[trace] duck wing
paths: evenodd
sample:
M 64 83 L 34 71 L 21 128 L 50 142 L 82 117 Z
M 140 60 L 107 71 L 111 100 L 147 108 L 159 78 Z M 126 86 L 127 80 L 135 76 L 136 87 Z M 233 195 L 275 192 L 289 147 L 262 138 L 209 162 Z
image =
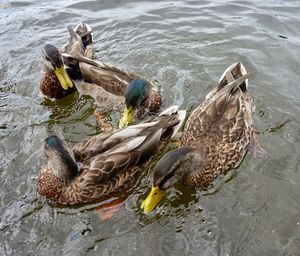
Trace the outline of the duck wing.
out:
M 161 144 L 173 137 L 183 123 L 185 116 L 185 111 L 177 111 L 177 109 L 172 109 L 172 113 L 164 111 L 161 115 L 151 119 L 149 122 L 143 123 L 114 131 L 105 132 L 81 142 L 73 148 L 73 153 L 76 161 L 82 163 L 83 165 L 82 169 L 88 171 L 89 175 L 97 177 L 97 182 L 102 182 L 114 177 L 118 173 L 125 171 L 130 168 L 144 164 L 155 153 L 159 146 Z
M 98 85 L 104 89 L 108 92 L 115 95 L 124 96 L 125 91 L 128 84 L 135 79 L 140 77 L 139 76 L 121 69 L 114 66 L 102 63 L 98 61 L 91 62 L 87 62 L 87 61 L 83 59 L 79 60 L 79 67 L 83 78 L 85 82 Z M 89 95 L 92 96 L 94 95 Z
M 245 81 L 247 81 L 249 74 L 245 73 L 244 75 L 240 74 L 239 78 L 235 79 L 233 75 L 225 74 L 226 82 L 219 83 L 218 85 L 204 102 L 195 109 L 188 120 L 185 129 L 183 140 L 183 145 L 192 145 L 199 146 L 199 143 L 209 145 L 211 148 L 222 142 L 229 144 L 238 142 L 245 137 L 245 132 L 248 132 L 252 123 L 251 111 L 249 111 L 248 100 L 248 93 L 246 96 L 241 87 L 245 85 Z

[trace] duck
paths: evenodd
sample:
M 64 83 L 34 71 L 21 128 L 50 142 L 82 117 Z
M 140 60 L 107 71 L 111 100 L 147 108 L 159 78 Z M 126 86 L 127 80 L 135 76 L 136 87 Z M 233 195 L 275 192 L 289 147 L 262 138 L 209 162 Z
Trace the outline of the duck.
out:
M 95 105 L 111 108 L 121 105 L 124 110 L 119 123 L 119 128 L 123 128 L 135 121 L 135 115 L 142 117 L 148 113 L 158 113 L 162 104 L 162 100 L 159 88 L 151 81 L 147 80 L 136 74 L 129 72 L 117 67 L 94 60 L 90 56 L 86 56 L 86 47 L 83 43 L 80 34 L 70 26 L 68 26 L 70 37 L 69 41 L 63 52 L 52 50 L 57 47 L 52 45 L 50 49 L 47 44 L 44 49 L 43 59 L 47 65 L 47 57 L 55 60 L 59 54 L 70 79 L 67 78 L 59 80 L 56 79 L 56 83 L 55 88 L 48 86 L 48 96 L 58 96 L 62 98 L 70 94 L 76 88 L 80 95 L 86 95 L 92 97 L 95 101 Z M 57 77 L 52 75 L 55 79 Z
M 166 191 L 178 183 L 190 188 L 199 188 L 206 189 L 219 176 L 226 173 L 230 170 L 238 167 L 244 158 L 250 146 L 253 146 L 253 150 L 255 151 L 261 148 L 256 137 L 255 127 L 253 121 L 253 115 L 255 108 L 252 98 L 248 91 L 248 81 L 249 75 L 242 63 L 238 62 L 228 67 L 223 74 L 217 86 L 209 92 L 204 101 L 192 112 L 187 121 L 182 134 L 182 141 L 181 146 L 167 153 L 158 161 L 153 170 L 152 188 L 146 199 L 142 202 L 141 207 L 146 214 L 154 210 L 166 193 Z
M 47 44 L 43 47 L 42 56 L 42 74 L 40 82 L 40 93 L 43 98 L 54 99 L 60 99 L 65 97 L 73 93 L 76 89 L 73 85 L 73 83 L 65 67 L 61 53 L 63 52 L 76 51 L 80 51 L 85 57 L 90 58 L 93 56 L 93 40 L 92 29 L 88 24 L 84 23 L 79 23 L 74 29 L 75 32 L 80 39 L 81 45 L 77 44 L 70 40 L 60 49 L 51 44 Z
M 51 135 L 45 140 L 44 149 L 47 160 L 47 164 L 40 169 L 37 178 L 37 190 L 39 194 L 54 204 L 75 205 L 84 204 L 105 198 L 115 193 L 121 192 L 131 187 L 135 180 L 142 172 L 143 168 L 166 144 L 177 132 L 184 121 L 186 113 L 184 110 L 178 110 L 178 106 L 173 106 L 168 108 L 159 115 L 151 118 L 139 124 L 120 129 L 116 129 L 112 131 L 107 131 L 83 140 L 74 147 L 70 149 L 64 140 L 55 135 Z

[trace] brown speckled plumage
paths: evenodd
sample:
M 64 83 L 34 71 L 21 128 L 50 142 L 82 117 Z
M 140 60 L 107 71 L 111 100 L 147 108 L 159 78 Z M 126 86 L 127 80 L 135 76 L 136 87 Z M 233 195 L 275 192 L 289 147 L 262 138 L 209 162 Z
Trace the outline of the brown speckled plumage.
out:
M 247 90 L 248 80 L 249 75 L 241 63 L 235 63 L 224 72 L 218 85 L 206 96 L 206 100 L 195 109 L 188 119 L 183 132 L 181 147 L 169 152 L 159 160 L 154 169 L 153 182 L 153 186 L 165 190 L 179 182 L 188 187 L 207 187 L 218 176 L 238 166 L 243 159 L 249 147 L 250 141 L 254 140 L 255 134 L 252 117 L 254 106 L 252 99 Z
M 141 107 L 146 109 L 150 112 L 152 113 L 156 113 L 159 112 L 162 102 L 162 100 L 159 91 L 155 89 L 155 90 L 152 89 L 148 91 L 148 94 L 145 100 L 142 102 Z
M 186 146 L 191 147 L 201 155 L 202 163 L 200 169 L 186 175 L 183 178 L 180 182 L 185 185 L 191 187 L 206 187 L 219 175 L 239 165 L 246 153 L 251 139 L 254 133 L 252 115 L 254 107 L 251 97 L 248 93 L 246 86 L 247 80 L 234 90 L 226 90 L 226 84 L 235 80 L 246 74 L 246 71 L 242 72 L 244 68 L 239 62 L 232 65 L 218 85 L 207 97 L 203 103 L 195 109 L 189 118 L 185 127 L 182 139 L 182 146 Z
M 48 159 L 48 165 L 42 168 L 38 175 L 37 182 L 37 188 L 38 192 L 49 200 L 56 203 L 72 205 L 85 203 L 96 200 L 116 192 L 122 191 L 130 187 L 140 173 L 143 167 L 161 146 L 166 144 L 171 137 L 173 129 L 184 121 L 184 116 L 181 115 L 175 114 L 164 116 L 159 116 L 151 119 L 146 124 L 144 123 L 117 130 L 104 132 L 98 135 L 82 141 L 74 147 L 71 154 L 67 153 L 67 157 L 65 155 L 69 150 L 66 145 L 56 136 L 51 136 L 47 138 L 45 146 L 45 152 Z M 73 174 L 71 178 L 63 178 L 71 174 L 66 166 L 67 158 L 78 163 L 81 167 L 77 174 Z
M 54 71 L 48 69 L 43 72 L 42 77 L 40 84 L 40 90 L 43 96 L 50 98 L 59 99 L 63 98 L 71 94 L 75 91 L 75 87 L 73 86 L 72 88 L 68 88 L 68 90 L 63 90 L 56 75 L 55 75 Z

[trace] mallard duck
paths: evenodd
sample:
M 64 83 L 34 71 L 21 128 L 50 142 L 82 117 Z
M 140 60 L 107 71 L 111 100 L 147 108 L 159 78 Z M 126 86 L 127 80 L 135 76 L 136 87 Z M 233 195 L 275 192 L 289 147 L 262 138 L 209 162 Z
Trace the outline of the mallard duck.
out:
M 126 128 L 102 133 L 96 136 L 84 140 L 77 145 L 70 151 L 65 142 L 54 135 L 48 137 L 45 141 L 45 152 L 48 162 L 47 166 L 42 167 L 37 179 L 37 189 L 40 194 L 55 203 L 72 205 L 85 203 L 96 200 L 116 192 L 122 191 L 130 186 L 141 171 L 144 165 L 158 149 L 164 145 L 177 132 L 185 118 L 185 111 L 177 111 L 177 107 L 174 106 L 162 112 L 159 116 L 153 117 L 148 121 L 137 125 L 133 125 Z
M 251 97 L 248 92 L 248 79 L 249 75 L 243 65 L 239 62 L 232 65 L 225 71 L 220 80 L 218 86 L 211 91 L 206 97 L 206 100 L 195 109 L 188 119 L 183 132 L 181 147 L 167 153 L 159 160 L 154 169 L 153 176 L 152 189 L 148 196 L 143 202 L 141 206 L 145 213 L 151 212 L 162 199 L 166 190 L 178 182 L 188 187 L 195 188 L 205 188 L 210 185 L 215 178 L 220 175 L 239 165 L 243 159 L 252 141 L 255 147 L 260 147 L 256 138 L 252 115 L 254 111 L 254 105 Z
M 123 128 L 134 121 L 134 115 L 136 108 L 139 115 L 142 116 L 147 111 L 153 113 L 157 113 L 160 109 L 162 101 L 161 96 L 159 91 L 153 83 L 140 77 L 140 76 L 111 65 L 106 64 L 86 58 L 77 50 L 75 51 L 68 51 L 68 53 L 62 53 L 64 62 L 75 75 L 71 75 L 80 94 L 88 95 L 95 99 L 96 104 L 102 106 L 110 107 L 121 104 L 125 106 L 124 112 L 119 124 L 119 128 Z M 70 39 L 73 42 L 80 43 L 80 37 L 75 33 L 73 29 L 69 27 Z M 81 47 L 76 47 L 77 49 Z
M 53 55 L 55 46 L 51 46 L 51 52 L 47 44 L 44 49 L 44 57 L 53 58 L 59 55 L 65 65 L 71 80 L 64 82 L 61 78 L 61 87 L 57 82 L 55 86 L 46 88 L 51 91 L 47 94 L 53 96 L 55 90 L 55 96 L 63 97 L 67 95 L 71 92 L 69 88 L 73 86 L 73 82 L 81 95 L 88 95 L 95 99 L 96 104 L 101 106 L 112 107 L 121 104 L 125 105 L 125 109 L 119 125 L 120 128 L 124 127 L 133 122 L 135 109 L 137 109 L 140 116 L 147 112 L 157 113 L 160 109 L 162 101 L 159 91 L 152 82 L 144 79 L 137 75 L 118 68 L 114 66 L 95 61 L 85 55 L 84 47 L 81 36 L 73 28 L 69 27 L 70 39 L 68 45 L 60 55 L 57 49 Z
M 40 91 L 43 97 L 54 99 L 60 99 L 65 97 L 69 95 L 74 92 L 75 88 L 69 76 L 68 72 L 66 72 L 61 54 L 63 52 L 75 51 L 79 51 L 84 54 L 85 57 L 91 58 L 93 53 L 93 48 L 92 31 L 89 25 L 83 23 L 79 23 L 74 29 L 75 32 L 80 39 L 80 44 L 74 44 L 71 40 L 66 44 L 59 50 L 53 45 L 48 44 L 43 48 L 42 57 L 43 69 L 42 76 L 40 84 Z

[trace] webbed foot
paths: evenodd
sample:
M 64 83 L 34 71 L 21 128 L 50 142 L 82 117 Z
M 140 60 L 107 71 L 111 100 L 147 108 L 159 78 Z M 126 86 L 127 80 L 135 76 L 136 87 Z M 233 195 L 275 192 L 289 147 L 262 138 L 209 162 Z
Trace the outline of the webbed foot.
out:
M 101 126 L 101 131 L 105 132 L 106 131 L 111 131 L 113 129 L 112 125 L 106 122 L 105 123 L 104 116 L 100 114 L 96 109 L 94 112 L 94 116 L 95 116 L 97 121 Z

